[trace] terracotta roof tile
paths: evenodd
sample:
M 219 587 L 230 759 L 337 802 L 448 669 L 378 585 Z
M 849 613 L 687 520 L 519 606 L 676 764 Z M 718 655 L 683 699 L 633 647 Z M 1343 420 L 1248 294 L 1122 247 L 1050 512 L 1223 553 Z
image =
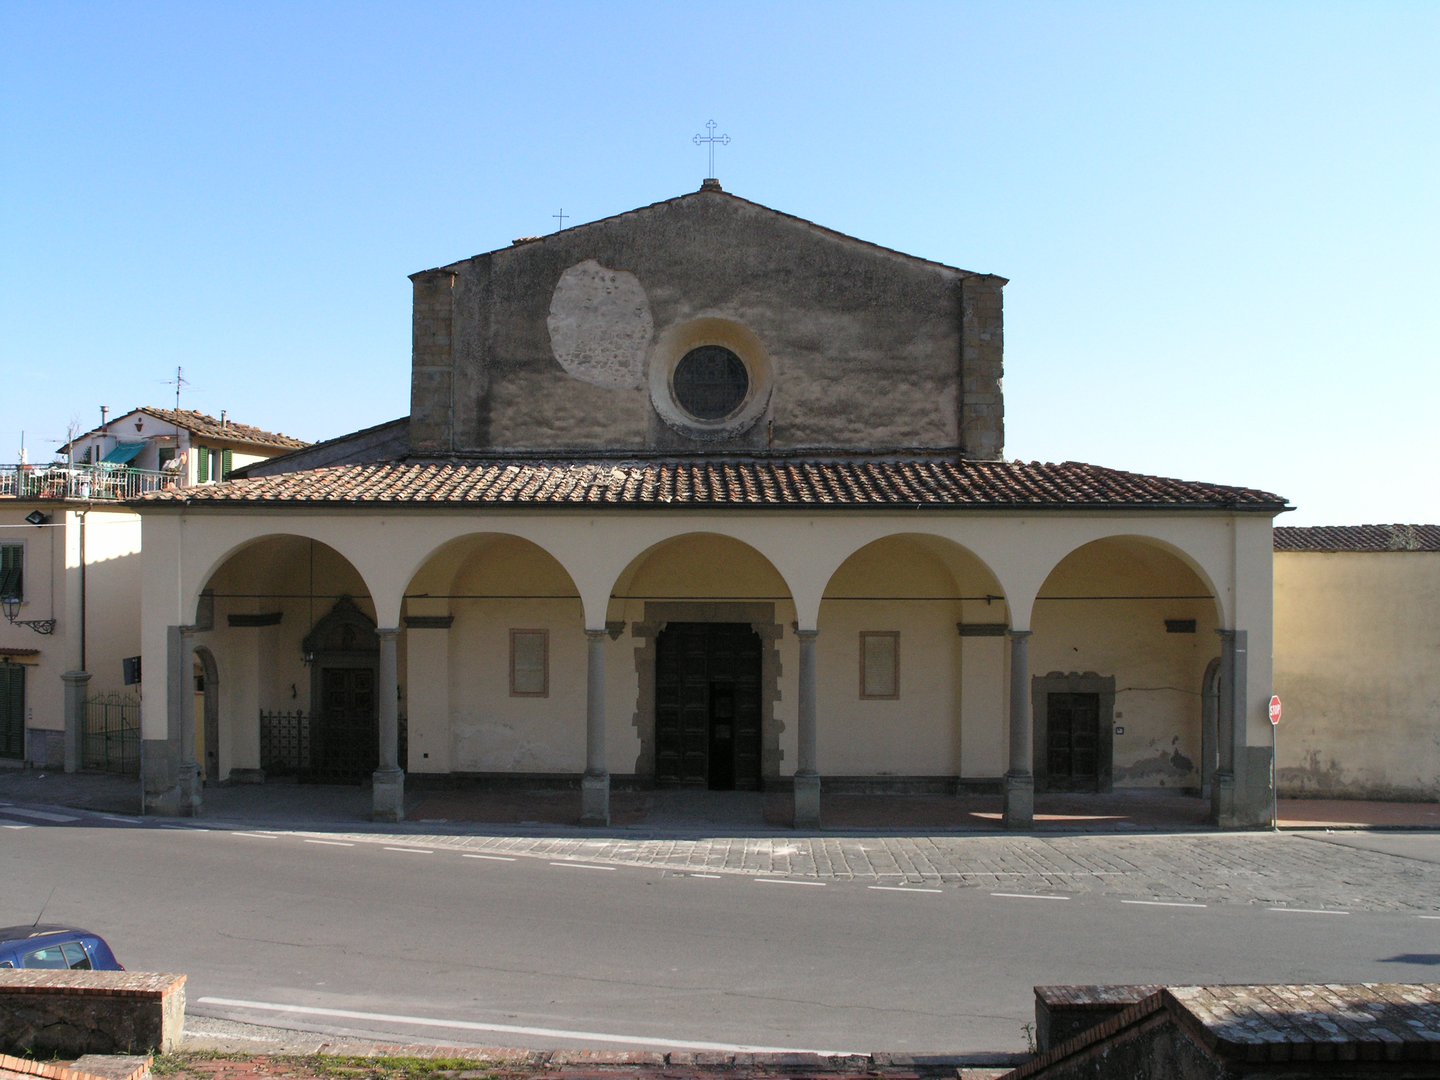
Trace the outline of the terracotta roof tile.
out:
M 461 459 L 400 461 L 337 466 L 153 493 L 136 501 L 141 505 L 274 505 L 278 504 L 471 506 L 478 505 L 658 507 L 851 508 L 1083 508 L 1232 509 L 1275 512 L 1284 506 L 1283 498 L 1263 491 L 1148 476 L 1079 463 L 976 462 L 916 456 L 883 459 L 843 457 L 826 459 L 756 458 L 752 459 L 532 460 Z
M 1278 552 L 1377 552 L 1400 551 L 1440 551 L 1440 525 L 1390 524 L 1376 525 L 1297 527 L 1275 527 L 1274 532 L 1274 550 Z
M 139 407 L 124 415 L 143 413 L 205 437 L 237 443 L 289 449 L 302 449 L 312 445 L 306 441 L 228 420 L 222 420 L 195 410 L 183 409 L 179 410 L 149 407 Z M 103 430 L 96 428 L 76 438 L 84 438 Z

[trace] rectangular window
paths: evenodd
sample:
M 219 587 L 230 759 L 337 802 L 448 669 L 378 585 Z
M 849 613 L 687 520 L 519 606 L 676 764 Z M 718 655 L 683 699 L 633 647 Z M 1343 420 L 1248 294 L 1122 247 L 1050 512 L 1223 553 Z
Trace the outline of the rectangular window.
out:
M 548 697 L 548 631 L 511 629 L 510 634 L 510 696 Z
M 865 699 L 897 699 L 899 695 L 899 631 L 886 632 L 860 632 L 860 698 Z
M 17 543 L 0 544 L 0 597 L 15 597 L 24 598 L 24 545 Z

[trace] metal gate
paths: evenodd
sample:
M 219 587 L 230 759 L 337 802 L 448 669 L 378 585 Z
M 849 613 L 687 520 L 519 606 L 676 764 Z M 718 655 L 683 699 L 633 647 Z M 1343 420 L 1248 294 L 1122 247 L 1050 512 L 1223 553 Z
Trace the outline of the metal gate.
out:
M 267 777 L 294 777 L 302 781 L 322 783 L 362 783 L 369 780 L 378 762 L 378 749 L 373 730 L 359 732 L 343 730 L 333 725 L 326 731 L 318 731 L 315 715 L 300 711 L 288 712 L 263 712 L 259 713 L 261 766 Z M 408 726 L 405 717 L 399 717 L 399 765 L 403 769 L 407 768 L 408 748 Z
M 134 695 L 111 691 L 88 699 L 84 703 L 84 720 L 82 762 L 84 768 L 137 776 L 140 771 L 140 699 Z

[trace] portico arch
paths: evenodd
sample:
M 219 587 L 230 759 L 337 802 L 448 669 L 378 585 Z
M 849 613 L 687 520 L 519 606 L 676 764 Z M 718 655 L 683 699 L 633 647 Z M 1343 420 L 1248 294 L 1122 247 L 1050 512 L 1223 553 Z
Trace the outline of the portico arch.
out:
M 764 553 L 743 541 L 718 533 L 693 531 L 656 542 L 634 557 L 615 579 L 607 613 L 609 626 L 628 629 L 634 649 L 633 772 L 650 782 L 710 785 L 714 776 L 720 786 L 775 787 L 792 778 L 799 765 L 797 686 L 784 690 L 781 673 L 797 671 L 796 639 L 785 635 L 785 626 L 795 622 L 795 608 L 786 579 Z M 739 762 L 740 773 L 727 783 L 723 770 L 711 770 L 711 757 L 724 754 Z M 722 714 L 734 708 L 733 720 Z
M 1204 782 L 1201 684 L 1219 648 L 1222 608 L 1213 586 L 1195 560 L 1174 545 L 1147 535 L 1112 535 L 1077 546 L 1056 563 L 1036 595 L 1031 622 L 1031 694 L 1034 737 L 1033 765 L 1037 790 L 1109 790 L 1113 788 L 1176 788 L 1199 795 Z

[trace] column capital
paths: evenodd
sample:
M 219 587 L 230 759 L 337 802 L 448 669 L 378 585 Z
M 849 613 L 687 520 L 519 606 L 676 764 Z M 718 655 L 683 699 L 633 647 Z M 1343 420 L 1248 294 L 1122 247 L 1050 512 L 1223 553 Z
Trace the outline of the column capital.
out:
M 1022 629 L 1006 628 L 1006 635 L 1013 639 L 1026 639 L 1032 635 L 1033 631 L 1028 629 Z
M 1223 640 L 1233 639 L 1237 631 L 1233 629 L 1217 628 L 1214 632 Z
M 794 631 L 796 637 L 802 641 L 813 641 L 818 637 L 819 629 L 802 629 L 796 628 Z
M 397 639 L 401 632 L 400 628 L 395 628 L 377 628 L 375 632 L 377 636 L 382 639 Z
M 604 639 L 610 636 L 610 631 L 606 628 L 594 629 L 590 628 L 586 628 L 584 632 L 587 639 L 591 642 L 603 642 Z

